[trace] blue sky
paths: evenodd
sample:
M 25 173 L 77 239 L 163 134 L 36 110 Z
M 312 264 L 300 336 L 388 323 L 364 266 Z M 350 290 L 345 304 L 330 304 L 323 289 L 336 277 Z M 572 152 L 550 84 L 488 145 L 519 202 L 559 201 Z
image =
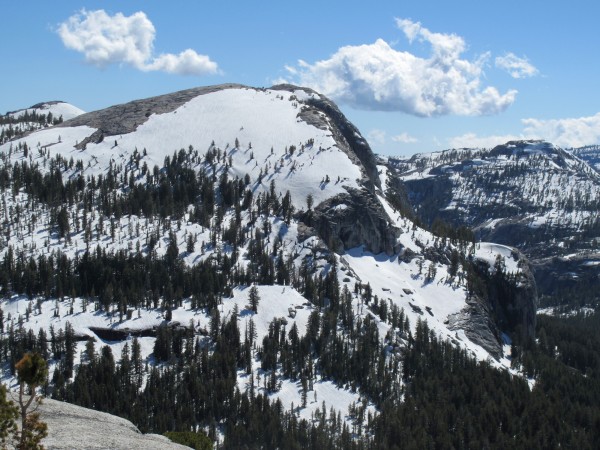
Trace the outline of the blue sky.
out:
M 0 42 L 3 64 L 0 73 L 0 112 L 20 109 L 41 101 L 61 99 L 88 111 L 136 99 L 196 86 L 232 82 L 265 87 L 284 80 L 313 87 L 334 99 L 380 154 L 399 155 L 462 146 L 490 146 L 514 138 L 544 138 L 565 147 L 600 143 L 600 60 L 596 53 L 600 47 L 599 8 L 593 1 L 550 2 L 529 0 L 496 2 L 454 1 L 372 1 L 234 2 L 175 1 L 171 2 L 125 1 L 50 2 L 40 1 L 4 3 Z

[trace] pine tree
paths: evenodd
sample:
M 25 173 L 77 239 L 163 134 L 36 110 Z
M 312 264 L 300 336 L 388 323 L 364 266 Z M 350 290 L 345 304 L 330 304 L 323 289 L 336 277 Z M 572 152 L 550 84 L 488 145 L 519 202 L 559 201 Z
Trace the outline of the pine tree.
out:
M 142 359 L 141 346 L 137 337 L 134 337 L 132 343 L 132 354 L 131 358 L 133 367 L 134 377 L 134 382 L 139 389 L 141 387 L 143 379 L 143 363 Z
M 302 375 L 301 381 L 302 391 L 301 396 L 302 404 L 302 408 L 306 408 L 307 402 L 307 396 L 308 386 L 306 378 Z
M 70 230 L 68 212 L 66 208 L 62 207 L 59 212 L 57 218 L 57 223 L 58 227 L 59 235 L 62 238 L 67 236 Z
M 314 200 L 312 194 L 309 193 L 306 198 L 306 202 L 308 211 L 311 211 L 312 209 L 313 204 Z
M 249 297 L 250 309 L 254 312 L 256 313 L 260 299 L 257 286 L 253 285 L 250 289 L 249 293 Z
M 195 250 L 195 239 L 192 233 L 191 232 L 188 236 L 186 251 L 189 253 L 193 253 Z
M 456 250 L 453 250 L 451 254 L 450 262 L 450 266 L 448 270 L 449 276 L 453 278 L 455 277 L 458 271 L 460 259 L 459 254 Z
M 19 396 L 18 400 L 20 408 L 21 418 L 21 433 L 17 449 L 20 450 L 33 450 L 45 448 L 40 443 L 43 438 L 47 436 L 47 425 L 39 420 L 39 413 L 28 411 L 31 405 L 34 401 L 39 404 L 41 400 L 35 393 L 36 388 L 44 383 L 48 375 L 48 368 L 46 362 L 39 353 L 28 353 L 16 364 L 17 376 L 19 383 Z M 24 396 L 26 385 L 30 392 L 30 396 L 27 401 Z

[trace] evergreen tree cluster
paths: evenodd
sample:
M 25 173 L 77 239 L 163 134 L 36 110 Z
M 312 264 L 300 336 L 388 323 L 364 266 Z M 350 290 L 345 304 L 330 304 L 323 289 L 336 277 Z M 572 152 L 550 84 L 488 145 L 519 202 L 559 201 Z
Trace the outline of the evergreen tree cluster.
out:
M 25 110 L 25 112 L 17 116 L 10 114 L 0 115 L 0 144 L 4 143 L 22 136 L 26 133 L 32 131 L 42 128 L 59 124 L 63 122 L 62 115 L 56 118 L 50 111 L 46 114 L 36 112 L 36 110 Z
M 0 265 L 0 286 L 3 296 L 25 295 L 31 300 L 24 317 L 37 313 L 45 301 L 53 302 L 56 316 L 73 315 L 73 302 L 123 321 L 142 309 L 160 310 L 166 322 L 151 333 L 155 338 L 152 356 L 143 360 L 139 337 L 128 337 L 120 356 L 88 339 L 79 366 L 74 365 L 77 338 L 71 325 L 34 334 L 20 317 L 5 317 L 0 309 L 0 360 L 15 373 L 16 362 L 28 351 L 37 352 L 50 362 L 54 372 L 44 389 L 55 398 L 126 417 L 145 432 L 175 432 L 183 440 L 186 433 L 204 431 L 212 441 L 222 432 L 225 448 L 343 449 L 455 447 L 540 448 L 579 446 L 587 449 L 599 441 L 600 383 L 598 348 L 593 333 L 597 317 L 576 317 L 564 323 L 549 319 L 540 320 L 539 343 L 516 342 L 513 352 L 514 366 L 536 381 L 532 389 L 525 380 L 478 361 L 435 334 L 424 319 L 411 326 L 403 309 L 374 295 L 369 284 L 356 283 L 353 293 L 339 282 L 336 255 L 307 256 L 298 267 L 270 228 L 274 220 L 290 223 L 295 213 L 289 192 L 281 193 L 272 181 L 266 190 L 256 188 L 264 181 L 229 177 L 230 155 L 213 146 L 203 157 L 190 146 L 165 159 L 163 167 L 147 168 L 145 151 L 135 152 L 125 166 L 112 164 L 105 176 L 85 177 L 82 162 L 49 157 L 48 149 L 36 148 L 49 170 L 42 170 L 29 158 L 32 149 L 14 148 L 25 156 L 20 162 L 0 168 L 0 188 L 6 197 L 27 194 L 27 210 L 48 214 L 50 226 L 62 240 L 83 232 L 88 244 L 103 235 L 106 221 L 114 238 L 116 222 L 128 216 L 141 216 L 151 222 L 143 248 L 114 251 L 91 245 L 71 258 L 59 251 L 36 255 L 8 246 Z M 484 277 L 467 256 L 475 240 L 471 232 L 438 222 L 433 225 L 436 234 L 425 279 L 433 282 L 438 261 L 449 265 L 448 283 L 463 280 L 470 296 L 485 298 L 492 288 L 497 295 L 510 297 L 517 279 L 505 273 L 501 262 Z M 262 310 L 258 285 L 292 286 L 308 300 L 312 309 L 305 332 L 283 318 L 275 318 L 259 343 L 252 315 Z M 346 418 L 323 404 L 308 421 L 299 416 L 311 397 L 316 403 L 315 383 L 328 380 L 361 396 Z M 176 231 L 182 220 L 210 229 L 210 241 L 198 245 L 193 234 L 186 236 L 186 252 L 209 249 L 211 254 L 190 267 L 183 263 Z M 238 310 L 222 318 L 218 307 L 236 286 L 249 286 L 248 323 L 244 330 L 239 329 Z M 185 305 L 210 317 L 210 329 L 172 322 L 172 311 Z M 284 380 L 298 383 L 302 401 L 290 409 L 272 398 Z M 9 239 L 26 212 L 18 204 L 7 218 Z M 156 250 L 166 235 L 167 249 L 161 257 Z M 246 389 L 239 386 L 240 374 L 248 378 Z M 390 331 L 380 336 L 382 322 Z M 497 317 L 509 324 L 514 317 Z M 307 204 L 310 216 L 313 204 L 309 197 Z

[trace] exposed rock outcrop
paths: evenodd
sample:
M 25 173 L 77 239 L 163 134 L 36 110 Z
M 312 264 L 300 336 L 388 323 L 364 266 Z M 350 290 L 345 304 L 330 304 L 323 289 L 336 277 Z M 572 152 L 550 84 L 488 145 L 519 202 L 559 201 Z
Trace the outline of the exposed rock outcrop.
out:
M 341 251 L 362 245 L 375 254 L 383 252 L 391 254 L 397 251 L 396 242 L 399 235 L 399 231 L 390 225 L 388 216 L 379 202 L 365 187 L 364 189 L 348 189 L 348 194 L 339 195 L 322 203 L 315 209 L 312 219 L 313 225 L 323 240 L 334 250 Z
M 484 283 L 476 288 L 467 302 L 467 306 L 460 313 L 449 316 L 449 328 L 453 330 L 463 329 L 470 340 L 480 345 L 496 358 L 502 356 L 502 344 L 501 331 L 509 332 L 517 335 L 524 342 L 535 337 L 536 314 L 538 303 L 536 283 L 528 261 L 522 254 L 518 254 L 521 269 L 516 279 L 510 279 L 505 276 L 490 272 L 490 266 L 486 261 L 474 260 L 472 267 L 476 274 Z
M 41 442 L 47 450 L 79 449 L 110 449 L 117 450 L 121 449 L 174 450 L 182 450 L 190 448 L 172 442 L 166 437 L 154 434 L 143 434 L 128 420 L 104 413 L 67 403 L 45 398 L 39 408 L 41 420 L 48 424 L 48 436 Z
M 465 335 L 474 343 L 480 346 L 490 353 L 496 360 L 502 356 L 502 348 L 499 331 L 497 325 L 491 320 L 491 316 L 489 311 L 484 303 L 477 299 L 472 299 L 465 308 L 461 311 L 448 317 L 448 328 L 455 331 L 464 330 Z
M 399 234 L 390 224 L 389 218 L 375 197 L 375 189 L 382 186 L 378 175 L 376 158 L 366 141 L 355 126 L 350 122 L 333 102 L 310 89 L 287 85 L 278 85 L 271 89 L 293 91 L 299 89 L 313 95 L 305 100 L 298 117 L 302 120 L 318 128 L 331 130 L 337 145 L 363 172 L 362 189 L 353 189 L 347 188 L 348 194 L 339 195 L 320 204 L 315 210 L 313 218 L 313 226 L 321 238 L 330 248 L 340 251 L 362 245 L 375 254 L 382 252 L 392 255 L 396 250 L 396 240 Z

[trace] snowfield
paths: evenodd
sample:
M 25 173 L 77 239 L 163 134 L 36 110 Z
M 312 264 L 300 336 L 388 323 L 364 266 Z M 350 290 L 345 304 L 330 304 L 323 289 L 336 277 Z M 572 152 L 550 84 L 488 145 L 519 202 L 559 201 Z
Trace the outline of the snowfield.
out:
M 360 170 L 336 144 L 330 130 L 322 130 L 306 123 L 297 117 L 301 107 L 295 99 L 302 91 L 292 93 L 284 91 L 247 89 L 228 89 L 196 97 L 170 113 L 152 115 L 132 133 L 109 137 L 97 144 L 89 143 L 83 151 L 74 147 L 97 130 L 86 126 L 52 128 L 0 146 L 0 152 L 5 152 L 22 142 L 35 151 L 29 160 L 42 162 L 43 158 L 35 149 L 48 148 L 51 157 L 59 154 L 67 159 L 82 160 L 84 164 L 83 176 L 103 174 L 111 164 L 125 166 L 135 150 L 148 152 L 143 160 L 150 169 L 156 165 L 162 168 L 165 158 L 182 149 L 186 150 L 191 146 L 203 154 L 214 145 L 232 158 L 230 174 L 242 178 L 247 174 L 255 181 L 262 172 L 263 180 L 256 189 L 267 190 L 272 180 L 289 190 L 296 208 L 305 208 L 307 193 L 313 194 L 315 206 L 326 199 L 345 192 L 345 186 L 357 188 L 362 175 Z
M 60 101 L 56 101 L 54 102 L 47 102 L 39 104 L 29 108 L 8 113 L 9 116 L 15 118 L 19 118 L 27 114 L 31 114 L 46 115 L 51 112 L 55 119 L 62 117 L 65 122 L 84 113 L 85 111 L 71 104 Z
M 55 120 L 61 119 L 65 121 L 80 115 L 84 113 L 84 111 L 70 104 L 63 102 L 48 102 L 35 105 L 29 108 L 7 113 L 5 116 L 0 116 L 0 144 L 22 134 L 50 127 Z M 31 116 L 35 114 L 37 116 L 44 116 L 43 121 L 33 120 Z M 46 119 L 51 119 L 47 124 Z
M 280 198 L 289 190 L 296 211 L 307 209 L 307 197 L 311 195 L 316 205 L 351 188 L 360 188 L 364 174 L 337 145 L 330 128 L 321 129 L 298 118 L 304 100 L 315 94 L 272 90 L 226 89 L 196 97 L 169 113 L 152 115 L 132 133 L 108 137 L 96 144 L 90 143 L 82 150 L 75 147 L 97 130 L 88 126 L 48 128 L 0 146 L 0 155 L 5 164 L 34 163 L 45 173 L 50 172 L 49 159 L 59 155 L 66 160 L 82 161 L 82 167 L 60 167 L 63 179 L 105 175 L 110 167 L 127 168 L 134 154 L 151 170 L 182 149 L 202 155 L 218 147 L 223 160 L 215 170 L 216 179 L 226 170 L 229 179 L 249 175 L 251 188 L 255 193 L 268 191 L 273 181 Z M 396 244 L 404 251 L 415 254 L 407 262 L 398 255 L 372 254 L 362 247 L 352 248 L 336 256 L 338 281 L 352 293 L 352 306 L 356 317 L 376 319 L 382 343 L 391 326 L 378 318 L 355 291 L 355 286 L 368 284 L 378 300 L 403 309 L 414 331 L 418 320 L 426 320 L 435 335 L 456 342 L 479 360 L 490 360 L 495 367 L 510 368 L 510 359 L 493 360 L 486 350 L 470 341 L 462 330 L 450 331 L 447 318 L 462 311 L 467 305 L 466 280 L 449 276 L 448 266 L 425 259 L 425 252 L 438 244 L 438 238 L 415 225 L 392 207 L 385 197 L 389 170 L 381 164 L 378 168 L 382 189 L 375 195 L 389 217 L 389 225 L 399 230 Z M 148 235 L 157 235 L 156 258 L 164 256 L 170 243 L 169 233 L 175 236 L 180 260 L 189 268 L 218 254 L 231 256 L 234 250 L 219 240 L 211 245 L 211 230 L 191 221 L 189 210 L 178 220 L 130 216 L 101 218 L 97 211 L 89 215 L 90 236 L 79 226 L 82 216 L 79 205 L 64 205 L 74 223 L 67 238 L 61 238 L 52 226 L 49 208 L 35 203 L 21 190 L 3 198 L 0 210 L 0 256 L 5 256 L 9 247 L 27 257 L 49 256 L 63 254 L 72 260 L 98 248 L 110 254 L 119 251 L 148 255 Z M 164 325 L 193 327 L 196 337 L 203 340 L 210 323 L 210 313 L 204 309 L 192 309 L 190 299 L 183 299 L 181 307 L 172 310 L 172 320 L 167 323 L 165 310 L 140 308 L 131 312 L 131 318 L 121 317 L 117 311 L 103 312 L 97 309 L 97 300 L 65 297 L 61 300 L 13 296 L 0 302 L 7 331 L 10 324 L 33 330 L 65 329 L 68 321 L 82 340 L 78 344 L 74 364 L 80 364 L 86 339 L 94 339 L 96 346 L 109 345 L 116 359 L 135 333 Z M 256 332 L 256 344 L 261 345 L 273 319 L 283 319 L 287 331 L 295 323 L 301 336 L 306 333 L 309 316 L 318 310 L 292 286 L 257 286 L 260 299 L 257 314 L 249 310 L 249 286 L 236 286 L 218 307 L 222 321 L 236 312 L 241 336 L 253 320 Z M 252 218 L 247 210 L 239 214 L 249 236 L 257 229 L 271 229 L 265 240 L 269 246 L 278 241 L 284 258 L 292 258 L 297 270 L 304 260 L 312 260 L 317 273 L 326 276 L 333 266 L 323 250 L 323 242 L 315 236 L 301 239 L 296 219 L 287 224 L 280 218 L 263 216 Z M 297 407 L 299 416 L 310 420 L 323 405 L 339 412 L 346 422 L 351 422 L 349 406 L 363 401 L 358 392 L 319 377 L 309 394 L 306 407 L 302 408 L 302 388 L 299 383 L 280 377 L 280 388 L 269 397 L 280 399 L 286 408 Z M 483 243 L 473 248 L 475 257 L 486 261 L 493 267 L 498 255 L 503 257 L 508 273 L 520 271 L 510 247 Z M 143 359 L 150 364 L 156 364 L 153 355 L 155 337 L 139 337 Z M 107 329 L 130 334 L 122 341 L 105 341 L 93 329 Z M 256 389 L 265 391 L 265 376 L 260 367 L 260 361 L 256 356 L 252 363 L 252 378 L 263 381 Z M 248 242 L 238 247 L 240 267 L 248 268 Z M 247 390 L 251 376 L 239 371 L 238 388 Z M 225 225 L 235 217 L 233 211 L 226 211 L 222 220 Z M 197 241 L 192 252 L 185 245 L 190 235 Z M 144 183 L 145 179 L 139 171 L 132 173 L 136 183 Z M 13 380 L 3 368 L 3 382 L 15 385 Z M 434 176 L 424 172 L 413 171 L 408 176 Z M 193 169 L 205 169 L 208 163 L 200 162 Z M 62 105 L 64 115 L 70 108 Z

